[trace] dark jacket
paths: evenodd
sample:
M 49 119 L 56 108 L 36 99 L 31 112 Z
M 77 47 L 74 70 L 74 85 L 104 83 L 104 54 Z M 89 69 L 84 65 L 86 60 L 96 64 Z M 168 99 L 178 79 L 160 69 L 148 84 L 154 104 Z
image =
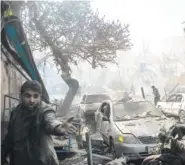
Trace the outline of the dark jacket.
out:
M 153 89 L 154 98 L 155 97 L 159 98 L 160 96 L 158 89 L 155 87 Z
M 64 135 L 60 132 L 56 132 L 55 128 L 62 124 L 62 123 L 55 118 L 55 111 L 48 105 L 42 102 L 40 106 L 36 109 L 34 113 L 31 113 L 28 115 L 24 113 L 27 113 L 22 104 L 18 105 L 12 112 L 10 118 L 9 126 L 8 128 L 8 132 L 2 145 L 2 150 L 1 154 L 2 162 L 9 154 L 10 158 L 10 165 L 59 165 L 59 164 L 54 147 L 51 135 Z

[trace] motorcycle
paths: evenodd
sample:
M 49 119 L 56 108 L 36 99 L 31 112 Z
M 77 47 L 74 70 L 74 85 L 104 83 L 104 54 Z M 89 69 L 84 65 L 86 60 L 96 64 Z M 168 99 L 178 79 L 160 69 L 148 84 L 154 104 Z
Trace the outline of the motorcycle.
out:
M 168 132 L 164 129 L 160 130 L 160 132 L 158 136 L 160 143 L 158 148 L 156 151 L 155 155 L 148 157 L 143 161 L 142 165 L 185 165 L 185 161 L 178 153 L 177 145 L 178 141 L 182 139 L 185 134 L 185 124 L 179 123 L 178 123 L 173 126 L 172 126 Z

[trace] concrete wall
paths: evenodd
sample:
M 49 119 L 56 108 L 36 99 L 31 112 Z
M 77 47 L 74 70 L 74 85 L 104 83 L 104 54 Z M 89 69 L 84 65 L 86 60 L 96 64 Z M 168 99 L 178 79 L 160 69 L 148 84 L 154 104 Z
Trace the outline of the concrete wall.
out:
M 4 137 L 4 136 L 8 121 L 9 121 L 10 113 L 9 109 L 14 107 L 19 103 L 17 100 L 13 99 L 11 99 L 7 97 L 5 102 L 5 95 L 8 95 L 19 99 L 19 96 L 20 88 L 23 82 L 26 81 L 26 80 L 13 65 L 12 65 L 10 61 L 9 63 L 5 55 L 2 50 L 1 56 L 1 60 L 0 62 L 1 72 L 0 76 L 1 82 L 1 118 L 2 130 L 1 128 L 2 138 Z M 13 59 L 7 51 L 5 49 L 5 52 L 10 60 L 18 67 L 24 72 L 21 68 Z M 26 73 L 25 74 L 26 76 Z
M 9 95 L 11 96 L 19 99 L 19 96 L 20 88 L 23 82 L 26 81 L 26 80 L 13 65 L 9 62 L 8 61 L 6 57 L 5 57 L 3 52 L 2 51 L 1 64 L 0 62 L 1 66 L 1 120 L 3 116 L 2 113 L 5 107 L 6 108 L 11 108 L 15 106 L 19 102 L 15 100 L 7 98 L 6 100 L 6 104 L 4 106 L 4 97 L 5 95 Z M 6 52 L 13 63 L 23 71 L 20 67 L 11 57 L 8 53 L 9 52 Z

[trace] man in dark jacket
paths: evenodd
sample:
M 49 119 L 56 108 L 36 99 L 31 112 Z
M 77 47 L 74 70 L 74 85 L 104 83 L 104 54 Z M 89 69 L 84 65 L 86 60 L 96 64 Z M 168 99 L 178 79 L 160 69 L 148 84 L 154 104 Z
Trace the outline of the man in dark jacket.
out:
M 150 87 L 152 88 L 154 96 L 154 105 L 156 106 L 158 101 L 160 101 L 160 95 L 158 89 L 154 86 Z
M 1 156 L 2 164 L 5 164 L 8 155 L 10 159 L 10 165 L 59 165 L 59 163 L 55 152 L 51 135 L 61 136 L 76 133 L 76 129 L 70 121 L 67 121 L 63 123 L 56 119 L 55 112 L 50 106 L 45 103 L 41 101 L 41 97 L 42 89 L 40 84 L 36 81 L 32 81 L 28 80 L 30 81 L 25 82 L 21 88 L 21 102 L 16 108 L 12 110 L 9 123 L 8 132 L 2 144 Z

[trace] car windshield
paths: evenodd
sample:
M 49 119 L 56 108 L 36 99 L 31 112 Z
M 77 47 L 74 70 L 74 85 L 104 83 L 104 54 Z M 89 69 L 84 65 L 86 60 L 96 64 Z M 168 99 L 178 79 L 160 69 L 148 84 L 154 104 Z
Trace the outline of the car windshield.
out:
M 88 95 L 86 98 L 85 103 L 101 103 L 101 102 L 106 100 L 110 100 L 110 97 L 107 95 Z
M 117 121 L 127 120 L 131 120 L 139 118 L 152 117 L 158 117 L 162 116 L 162 113 L 150 103 L 148 102 L 125 102 L 123 103 L 118 103 L 113 105 L 113 112 L 114 120 Z

